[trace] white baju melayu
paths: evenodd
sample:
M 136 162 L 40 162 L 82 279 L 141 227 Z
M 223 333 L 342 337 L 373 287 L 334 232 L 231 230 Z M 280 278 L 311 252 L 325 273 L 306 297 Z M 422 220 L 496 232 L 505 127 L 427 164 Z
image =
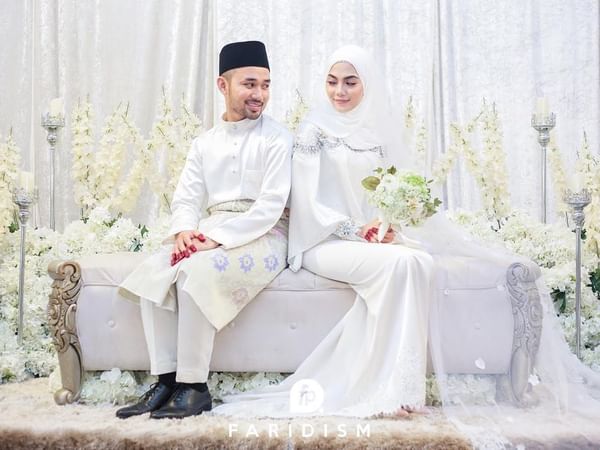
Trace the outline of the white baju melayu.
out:
M 287 245 L 287 215 L 284 211 L 290 190 L 290 161 L 292 138 L 288 130 L 264 114 L 259 119 L 234 122 L 220 121 L 216 126 L 194 141 L 173 198 L 172 206 L 173 214 L 169 236 L 162 248 L 143 262 L 120 286 L 124 296 L 141 302 L 142 319 L 151 362 L 151 373 L 155 374 L 176 371 L 179 382 L 204 382 L 207 378 L 214 334 L 229 322 L 266 286 L 285 268 Z M 171 267 L 170 262 L 174 234 L 185 230 L 198 230 L 220 244 L 215 250 L 197 252 Z

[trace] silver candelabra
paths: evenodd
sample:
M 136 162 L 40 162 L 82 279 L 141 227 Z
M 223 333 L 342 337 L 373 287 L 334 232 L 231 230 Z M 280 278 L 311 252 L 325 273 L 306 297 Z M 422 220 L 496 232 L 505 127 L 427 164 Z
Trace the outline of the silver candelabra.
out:
M 42 115 L 42 126 L 47 130 L 47 140 L 50 145 L 50 228 L 55 231 L 55 159 L 56 145 L 58 138 L 58 130 L 65 125 L 65 120 L 63 116 L 52 116 L 48 113 Z
M 23 334 L 24 300 L 25 263 L 26 237 L 26 229 L 30 214 L 30 207 L 37 199 L 37 193 L 34 188 L 34 192 L 28 192 L 22 188 L 16 188 L 13 192 L 13 201 L 18 207 L 18 211 L 20 234 L 20 253 L 19 276 L 18 305 L 18 328 L 17 341 L 19 346 L 22 345 Z
M 541 219 L 543 223 L 547 223 L 547 196 L 546 192 L 547 186 L 547 166 L 546 159 L 547 145 L 550 139 L 550 132 L 556 123 L 556 117 L 554 113 L 550 113 L 549 115 L 539 116 L 537 114 L 533 114 L 531 121 L 531 125 L 538 133 L 538 141 L 541 146 L 542 151 L 541 160 L 541 188 L 542 204 Z
M 567 190 L 565 197 L 565 202 L 572 208 L 572 215 L 576 228 L 576 297 L 575 301 L 576 323 L 576 355 L 581 360 L 581 232 L 584 224 L 585 218 L 584 208 L 591 202 L 591 194 L 586 188 L 578 192 L 574 192 Z

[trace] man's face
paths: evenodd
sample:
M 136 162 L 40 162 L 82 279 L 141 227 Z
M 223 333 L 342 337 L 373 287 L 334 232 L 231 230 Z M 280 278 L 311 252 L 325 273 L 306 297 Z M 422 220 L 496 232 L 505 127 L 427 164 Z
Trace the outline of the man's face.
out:
M 225 119 L 228 121 L 238 121 L 244 119 L 256 120 L 260 117 L 269 100 L 270 92 L 270 73 L 268 69 L 261 67 L 245 67 L 230 70 L 217 79 L 218 88 L 223 94 L 225 98 L 226 108 Z

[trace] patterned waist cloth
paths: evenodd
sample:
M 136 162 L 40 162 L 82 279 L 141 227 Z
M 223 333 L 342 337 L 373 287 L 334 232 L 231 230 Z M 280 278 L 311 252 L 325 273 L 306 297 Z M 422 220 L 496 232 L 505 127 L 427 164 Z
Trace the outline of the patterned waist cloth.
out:
M 211 215 L 217 212 L 246 212 L 253 205 L 255 201 L 250 199 L 244 199 L 240 200 L 236 200 L 219 203 L 212 206 L 207 209 L 208 213 Z
M 254 204 L 255 200 L 249 199 L 243 199 L 239 200 L 236 200 L 219 203 L 212 206 L 207 209 L 209 215 L 219 212 L 238 212 L 242 213 L 248 211 L 251 207 Z M 289 209 L 285 208 L 282 214 L 282 218 L 289 218 Z

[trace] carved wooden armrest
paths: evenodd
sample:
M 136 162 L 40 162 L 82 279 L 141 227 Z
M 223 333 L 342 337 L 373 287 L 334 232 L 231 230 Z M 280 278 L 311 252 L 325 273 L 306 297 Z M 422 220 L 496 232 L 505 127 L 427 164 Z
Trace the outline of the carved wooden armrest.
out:
M 528 401 L 527 394 L 529 381 L 529 377 L 532 372 L 539 347 L 542 328 L 542 320 L 543 312 L 539 294 L 536 283 L 541 274 L 539 267 L 532 263 L 527 265 L 522 263 L 514 263 L 507 269 L 507 285 L 512 308 L 514 323 L 512 355 L 508 374 L 499 378 L 499 386 L 504 397 L 517 404 L 526 405 Z
M 74 261 L 52 261 L 48 267 L 48 272 L 53 281 L 47 309 L 48 322 L 58 356 L 62 383 L 62 388 L 55 392 L 54 397 L 57 404 L 71 403 L 79 399 L 83 372 L 81 356 L 81 349 L 77 333 L 76 322 L 77 303 L 81 287 L 81 269 L 78 263 Z

